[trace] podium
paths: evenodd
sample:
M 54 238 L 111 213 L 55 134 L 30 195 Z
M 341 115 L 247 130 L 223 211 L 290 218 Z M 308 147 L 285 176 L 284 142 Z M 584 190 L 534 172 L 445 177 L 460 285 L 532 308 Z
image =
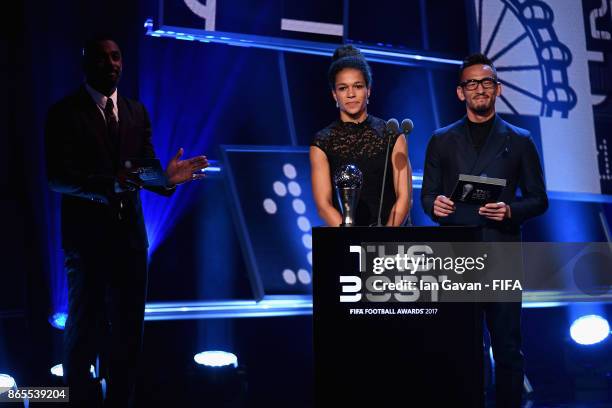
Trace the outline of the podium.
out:
M 340 295 L 358 295 L 349 284 L 340 282 L 342 276 L 359 276 L 360 255 L 350 251 L 350 247 L 370 243 L 480 242 L 480 229 L 473 227 L 353 227 L 341 228 L 315 227 L 313 231 L 313 307 L 316 407 L 484 407 L 484 389 L 482 319 L 481 307 L 475 303 L 403 302 L 341 301 Z

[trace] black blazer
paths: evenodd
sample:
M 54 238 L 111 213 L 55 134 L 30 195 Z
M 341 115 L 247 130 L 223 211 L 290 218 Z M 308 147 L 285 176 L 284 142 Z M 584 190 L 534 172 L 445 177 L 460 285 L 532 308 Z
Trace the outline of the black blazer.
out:
M 118 96 L 120 148 L 118 152 L 112 148 L 108 139 L 105 119 L 83 85 L 75 92 L 52 106 L 48 114 L 45 130 L 45 149 L 48 181 L 52 190 L 62 194 L 62 244 L 64 248 L 75 248 L 127 246 L 138 249 L 148 248 L 148 244 L 139 192 L 115 193 L 115 175 L 123 159 L 133 157 L 155 157 L 151 136 L 150 120 L 144 106 L 139 102 Z M 160 188 L 153 191 L 166 195 L 172 194 L 173 189 Z
M 434 132 L 427 147 L 421 196 L 422 205 L 426 213 L 435 221 L 443 225 L 478 225 L 483 227 L 484 241 L 520 241 L 520 226 L 526 220 L 541 214 L 548 208 L 548 202 L 542 169 L 537 151 L 528 131 L 512 125 L 496 116 L 491 132 L 478 155 L 467 129 L 467 117 Z M 460 174 L 476 175 L 507 179 L 507 185 L 503 191 L 500 200 L 510 205 L 512 218 L 499 222 L 488 220 L 478 214 L 478 209 L 475 205 L 456 204 L 457 210 L 448 217 L 440 218 L 433 216 L 433 204 L 438 194 L 450 197 Z M 517 187 L 521 192 L 521 198 L 516 197 Z

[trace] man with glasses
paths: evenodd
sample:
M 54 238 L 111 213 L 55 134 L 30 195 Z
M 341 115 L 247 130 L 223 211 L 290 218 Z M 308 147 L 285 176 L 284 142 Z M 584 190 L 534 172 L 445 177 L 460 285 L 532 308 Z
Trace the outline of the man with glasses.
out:
M 474 54 L 466 58 L 461 65 L 459 83 L 456 89 L 458 98 L 465 103 L 467 114 L 457 122 L 435 131 L 429 142 L 426 155 L 421 196 L 423 209 L 433 220 L 441 225 L 476 225 L 482 227 L 483 240 L 489 242 L 515 242 L 521 239 L 520 227 L 525 220 L 542 214 L 547 208 L 548 202 L 540 160 L 534 144 L 527 130 L 511 125 L 496 114 L 494 101 L 503 92 L 494 65 L 487 57 L 481 54 Z M 521 302 L 508 303 L 485 303 L 484 309 L 495 361 L 496 407 L 520 407 L 523 382 L 523 356 L 521 352 L 521 337 L 520 324 Z M 468 204 L 456 203 L 449 199 L 460 174 L 506 179 L 506 185 L 498 202 L 490 203 L 480 207 Z M 516 192 L 520 187 L 522 197 L 517 199 Z

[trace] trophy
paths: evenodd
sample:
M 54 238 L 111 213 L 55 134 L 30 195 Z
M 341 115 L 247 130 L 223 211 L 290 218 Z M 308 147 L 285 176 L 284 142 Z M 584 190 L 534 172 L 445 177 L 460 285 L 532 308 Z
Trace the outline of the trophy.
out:
M 339 168 L 334 175 L 334 182 L 338 198 L 342 213 L 342 222 L 341 226 L 352 226 L 354 223 L 359 195 L 363 180 L 363 175 L 356 165 L 352 164 L 348 164 Z

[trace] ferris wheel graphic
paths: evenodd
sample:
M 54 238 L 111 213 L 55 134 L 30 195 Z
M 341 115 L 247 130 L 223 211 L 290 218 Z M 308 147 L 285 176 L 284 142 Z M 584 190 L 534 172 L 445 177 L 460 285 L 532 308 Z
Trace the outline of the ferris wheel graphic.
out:
M 498 110 L 506 113 L 535 115 L 550 117 L 559 115 L 563 118 L 567 118 L 569 111 L 575 107 L 577 102 L 576 94 L 569 84 L 567 69 L 572 61 L 572 55 L 569 48 L 560 42 L 553 28 L 554 14 L 552 9 L 542 0 L 475 0 L 479 40 L 481 51 L 493 61 L 497 69 L 500 82 L 505 86 L 498 105 Z

